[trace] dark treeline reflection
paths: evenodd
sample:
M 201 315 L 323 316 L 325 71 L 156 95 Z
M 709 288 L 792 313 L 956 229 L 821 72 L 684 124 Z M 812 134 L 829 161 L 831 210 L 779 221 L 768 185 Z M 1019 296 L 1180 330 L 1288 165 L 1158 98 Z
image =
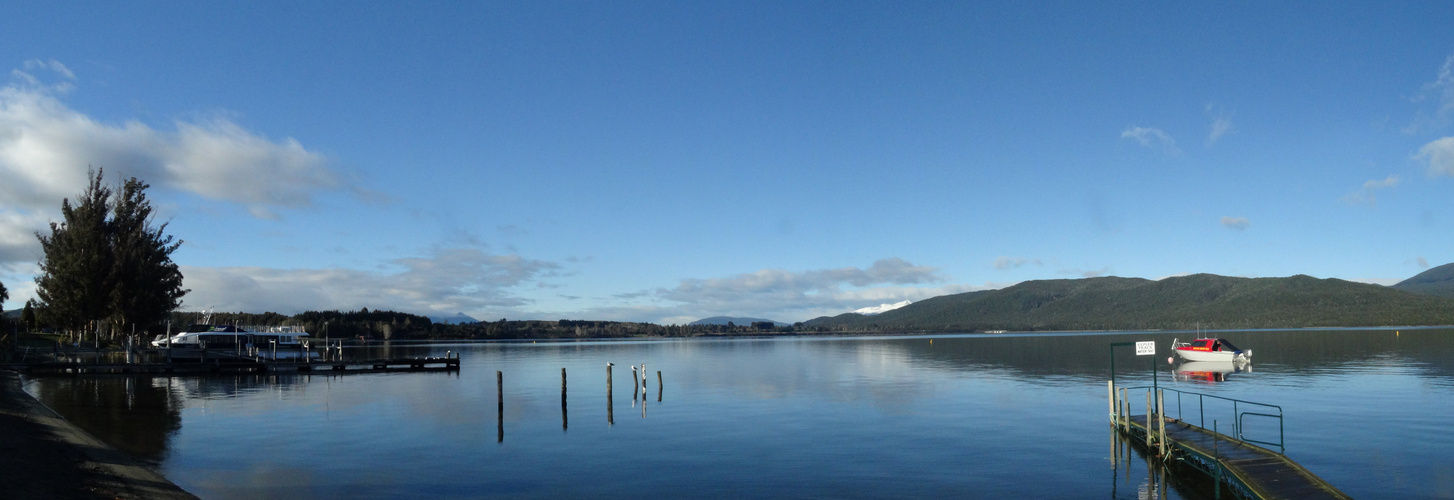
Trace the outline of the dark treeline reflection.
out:
M 978 336 L 943 338 L 921 338 L 890 340 L 886 343 L 914 358 L 944 369 L 982 370 L 997 369 L 1028 377 L 1063 376 L 1102 378 L 1110 376 L 1111 343 L 1151 340 L 1157 343 L 1157 354 L 1151 357 L 1135 356 L 1133 347 L 1122 347 L 1114 350 L 1117 374 L 1145 372 L 1153 361 L 1161 368 L 1171 355 L 1170 344 L 1174 338 L 1191 339 L 1198 335 L 1194 332 L 1172 333 Z M 1225 338 L 1242 348 L 1253 350 L 1252 365 L 1274 363 L 1298 369 L 1315 370 L 1333 368 L 1343 364 L 1377 362 L 1391 357 L 1427 370 L 1429 376 L 1454 379 L 1454 329 L 1419 329 L 1415 330 L 1313 330 L 1213 332 L 1203 335 Z
M 262 390 L 291 390 L 304 387 L 308 375 L 286 374 L 261 374 L 253 375 L 160 378 L 142 377 L 45 377 L 33 379 L 29 385 L 37 399 L 78 426 L 116 448 L 156 465 L 166 458 L 170 439 L 181 427 L 181 412 L 187 399 L 209 399 L 228 398 Z
M 40 380 L 36 391 L 38 399 L 48 407 L 63 415 L 78 426 L 118 449 L 155 465 L 165 460 L 171 436 L 180 429 L 182 397 L 168 386 L 169 379 L 118 377 L 81 378 L 52 378 Z

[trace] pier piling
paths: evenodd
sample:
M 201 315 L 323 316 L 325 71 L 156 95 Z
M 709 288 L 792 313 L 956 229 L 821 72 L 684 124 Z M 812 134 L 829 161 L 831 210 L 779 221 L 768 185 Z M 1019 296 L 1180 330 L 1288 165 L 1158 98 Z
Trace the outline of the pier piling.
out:
M 1166 420 L 1164 412 L 1164 395 L 1162 390 L 1158 389 L 1156 396 L 1156 411 L 1159 424 L 1159 429 L 1160 433 L 1158 437 L 1160 455 L 1164 457 L 1166 454 Z
M 562 419 L 562 427 L 563 431 L 568 429 L 567 402 L 567 379 L 566 368 L 563 367 L 561 371 L 561 397 Z
M 502 371 L 497 371 L 497 430 L 498 428 L 497 442 L 502 444 L 504 435 L 503 420 L 503 378 Z
M 1123 388 L 1120 391 L 1120 404 L 1117 406 L 1121 409 L 1122 423 L 1122 430 L 1125 432 L 1129 432 L 1129 403 L 1127 389 Z
M 1148 389 L 1146 393 L 1146 400 L 1147 430 L 1145 438 L 1145 444 L 1148 451 L 1151 447 L 1152 443 L 1151 418 L 1153 409 L 1152 398 L 1152 392 Z

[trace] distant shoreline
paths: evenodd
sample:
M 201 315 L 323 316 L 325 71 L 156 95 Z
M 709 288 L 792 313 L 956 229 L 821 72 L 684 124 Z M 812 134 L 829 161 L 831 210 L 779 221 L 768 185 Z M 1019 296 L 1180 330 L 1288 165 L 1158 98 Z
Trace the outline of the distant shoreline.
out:
M 996 336 L 1068 335 L 1133 334 L 1164 334 L 1224 332 L 1264 332 L 1320 330 L 1341 331 L 1380 331 L 1454 329 L 1454 325 L 1401 325 L 1397 326 L 1347 326 L 1329 327 L 1323 326 L 1268 328 L 1178 329 L 1080 330 L 1024 330 L 987 332 L 979 331 L 888 331 L 860 330 L 831 332 L 803 331 L 792 332 L 768 331 L 753 333 L 704 333 L 677 336 L 645 335 L 602 337 L 533 337 L 511 338 L 441 338 L 369 339 L 368 344 L 386 342 L 427 344 L 456 342 L 467 343 L 511 343 L 553 341 L 626 341 L 688 339 L 740 339 L 802 337 L 848 337 L 879 336 L 892 337 L 966 335 L 991 337 Z

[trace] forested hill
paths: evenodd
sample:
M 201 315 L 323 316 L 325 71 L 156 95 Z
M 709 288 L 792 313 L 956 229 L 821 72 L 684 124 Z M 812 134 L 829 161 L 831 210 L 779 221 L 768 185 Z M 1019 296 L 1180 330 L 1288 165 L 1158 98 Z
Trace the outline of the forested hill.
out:
M 1422 295 L 1382 286 L 1331 279 L 1318 279 L 1303 275 L 1281 278 L 1240 278 L 1199 274 L 1153 281 L 1139 278 L 1102 277 L 1085 279 L 1028 281 L 1007 288 L 935 297 L 874 316 L 852 314 L 817 318 L 804 323 L 803 330 L 912 332 L 1090 330 L 1187 329 L 1196 328 L 1285 328 L 1359 326 L 1454 325 L 1454 298 Z
M 1454 297 L 1454 262 L 1430 269 L 1392 286 L 1393 288 L 1422 294 Z

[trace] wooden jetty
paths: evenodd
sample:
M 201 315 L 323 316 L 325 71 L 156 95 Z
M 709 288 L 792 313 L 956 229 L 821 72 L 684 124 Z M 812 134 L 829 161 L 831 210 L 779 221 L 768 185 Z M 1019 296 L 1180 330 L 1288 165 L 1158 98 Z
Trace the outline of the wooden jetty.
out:
M 1213 477 L 1219 489 L 1224 485 L 1238 497 L 1254 499 L 1350 499 L 1348 496 L 1280 452 L 1258 445 L 1262 443 L 1283 449 L 1281 409 L 1275 406 L 1171 389 L 1158 389 L 1153 394 L 1150 387 L 1118 388 L 1111 384 L 1111 425 L 1133 443 L 1144 446 L 1148 457 L 1159 457 L 1162 461 L 1182 464 Z M 1232 402 L 1233 418 L 1229 426 L 1234 434 L 1229 435 L 1218 432 L 1215 419 L 1213 429 L 1204 428 L 1206 398 Z M 1274 419 L 1278 422 L 1277 442 L 1248 439 L 1243 435 L 1243 422 L 1246 417 Z M 1182 395 L 1196 396 L 1201 425 L 1195 425 L 1181 418 Z M 1147 389 L 1147 412 L 1134 415 L 1128 394 L 1137 394 L 1140 389 Z M 1162 396 L 1167 390 L 1175 394 L 1178 417 L 1174 418 L 1165 414 L 1166 401 Z M 1277 408 L 1275 414 L 1265 408 Z

